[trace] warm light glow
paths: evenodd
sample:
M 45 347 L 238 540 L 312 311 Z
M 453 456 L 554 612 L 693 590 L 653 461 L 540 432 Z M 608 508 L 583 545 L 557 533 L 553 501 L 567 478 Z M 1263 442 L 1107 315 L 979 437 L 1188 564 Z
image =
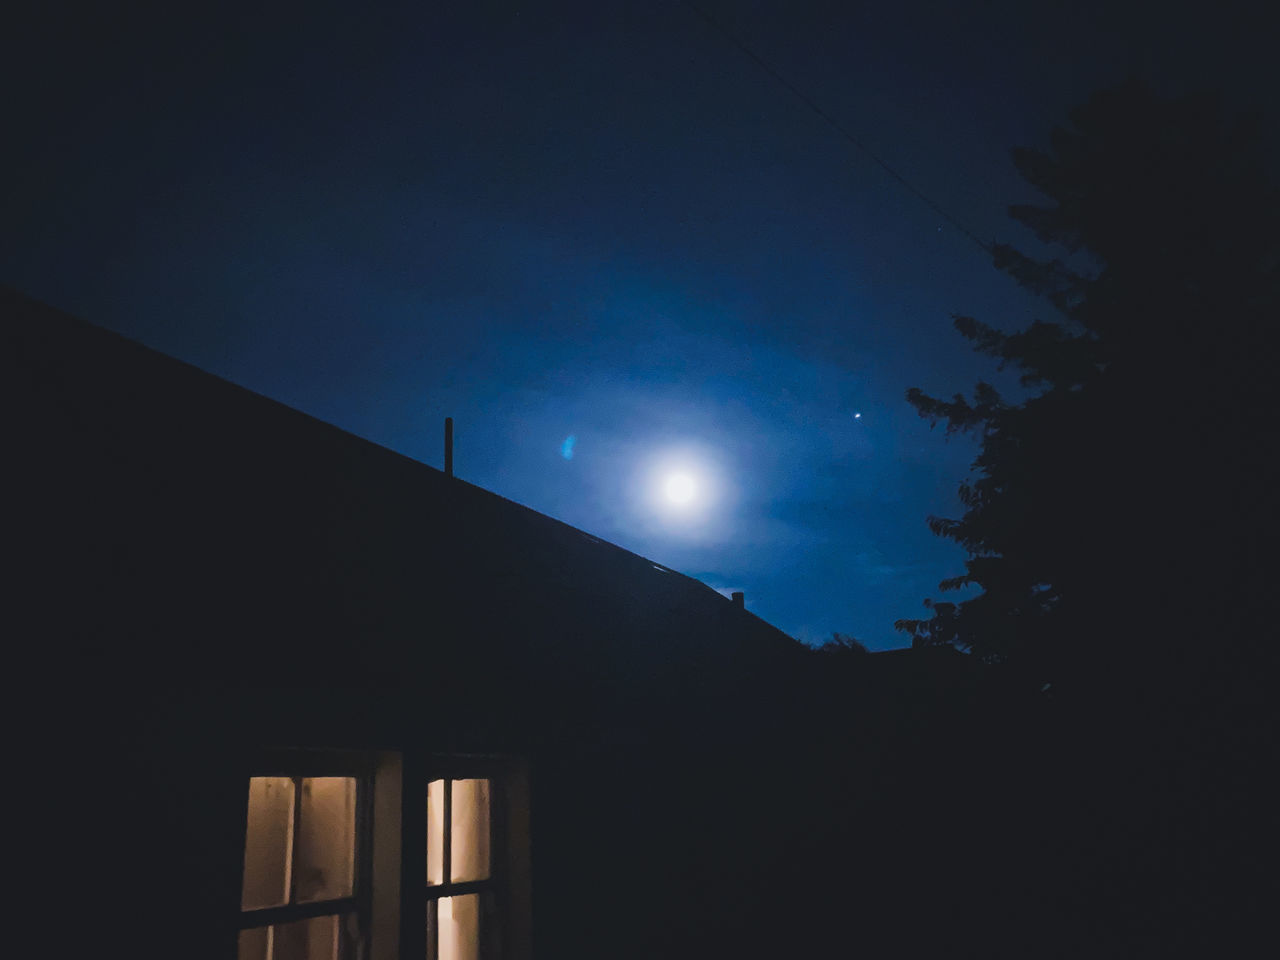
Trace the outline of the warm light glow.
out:
M 427 809 L 428 813 L 427 842 L 427 884 L 435 885 L 444 883 L 444 865 L 443 856 L 444 834 L 444 780 L 433 780 L 428 785 Z
M 663 488 L 665 496 L 670 503 L 679 506 L 683 506 L 692 502 L 698 493 L 698 485 L 693 476 L 684 472 L 671 473 L 666 479 Z
M 356 780 L 349 777 L 321 777 L 302 779 L 301 817 L 295 854 L 295 901 L 301 903 L 341 898 L 352 894 L 354 877 Z
M 350 777 L 326 777 L 294 779 L 289 777 L 251 777 L 249 787 L 241 903 L 244 910 L 338 899 L 352 895 L 354 887 L 357 781 Z M 240 931 L 237 960 L 338 960 L 342 942 L 340 914 L 329 914 Z
M 438 902 L 438 960 L 479 960 L 479 895 L 472 894 L 463 896 L 441 898 Z
M 340 960 L 342 938 L 340 930 L 341 915 L 326 915 L 318 917 L 267 927 L 251 928 L 240 932 L 236 960 Z
M 247 819 L 242 886 L 242 909 L 258 909 L 282 905 L 289 901 L 293 856 L 294 820 L 294 783 L 289 777 L 252 777 L 249 782 Z
M 482 779 L 454 780 L 451 811 L 451 870 L 450 881 L 454 883 L 486 879 L 490 876 L 489 781 Z
M 427 883 L 433 885 L 488 879 L 490 875 L 490 782 L 485 779 L 461 779 L 451 781 L 450 825 L 448 835 L 450 851 L 449 862 L 449 876 L 445 876 L 444 864 L 445 830 L 445 780 L 430 781 L 428 785 L 427 862 Z

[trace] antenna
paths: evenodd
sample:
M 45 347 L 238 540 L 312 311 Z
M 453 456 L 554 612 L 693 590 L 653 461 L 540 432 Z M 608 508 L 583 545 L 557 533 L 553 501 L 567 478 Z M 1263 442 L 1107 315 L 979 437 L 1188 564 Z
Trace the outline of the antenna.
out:
M 445 473 L 447 477 L 453 477 L 453 417 L 445 417 L 445 438 L 444 443 L 445 465 Z

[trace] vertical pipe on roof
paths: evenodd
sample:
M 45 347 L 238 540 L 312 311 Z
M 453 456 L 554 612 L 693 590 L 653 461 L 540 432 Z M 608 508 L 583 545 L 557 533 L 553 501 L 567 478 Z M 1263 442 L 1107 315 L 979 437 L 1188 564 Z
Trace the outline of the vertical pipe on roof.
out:
M 445 417 L 445 473 L 448 478 L 453 476 L 453 417 Z

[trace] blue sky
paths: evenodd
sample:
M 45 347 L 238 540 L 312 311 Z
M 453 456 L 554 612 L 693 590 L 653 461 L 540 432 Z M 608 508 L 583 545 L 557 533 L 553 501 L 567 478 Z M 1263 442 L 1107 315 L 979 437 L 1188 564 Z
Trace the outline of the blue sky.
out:
M 947 395 L 993 373 L 950 330 L 951 313 L 968 313 L 1007 329 L 1049 313 L 990 267 L 979 250 L 681 3 L 543 4 L 484 3 L 443 14 L 420 5 L 309 5 L 303 15 L 225 8 L 200 21 L 178 8 L 155 16 L 111 11 L 31 27 L 7 185 L 1 280 L 58 306 L 429 464 L 440 466 L 443 417 L 457 420 L 456 471 L 466 479 L 727 590 L 744 590 L 749 608 L 806 642 L 850 632 L 877 649 L 904 642 L 891 628 L 960 567 L 961 551 L 928 533 L 927 514 L 951 515 L 974 445 L 930 431 L 902 399 L 910 385 Z M 894 168 L 982 238 L 1030 243 L 1003 215 L 1006 205 L 1034 198 L 1012 170 L 1008 148 L 1041 143 L 1071 104 L 1136 68 L 1170 91 L 1213 81 L 1251 103 L 1266 69 L 1259 30 L 1224 7 L 1209 21 L 1166 10 L 1157 22 L 1130 5 L 912 3 L 892 6 L 708 3 L 703 8 L 791 79 Z M 677 522 L 651 504 L 654 464 L 682 450 L 717 480 L 718 494 Z

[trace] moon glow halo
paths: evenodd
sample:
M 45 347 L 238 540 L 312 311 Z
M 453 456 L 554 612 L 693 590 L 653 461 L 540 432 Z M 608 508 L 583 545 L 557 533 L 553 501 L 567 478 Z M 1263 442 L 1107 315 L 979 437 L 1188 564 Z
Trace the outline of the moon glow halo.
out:
M 698 485 L 696 480 L 689 472 L 678 471 L 668 474 L 663 482 L 663 493 L 668 503 L 677 507 L 687 506 L 693 502 L 698 492 Z

